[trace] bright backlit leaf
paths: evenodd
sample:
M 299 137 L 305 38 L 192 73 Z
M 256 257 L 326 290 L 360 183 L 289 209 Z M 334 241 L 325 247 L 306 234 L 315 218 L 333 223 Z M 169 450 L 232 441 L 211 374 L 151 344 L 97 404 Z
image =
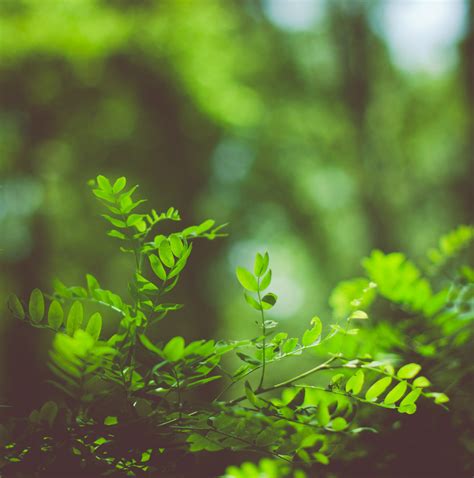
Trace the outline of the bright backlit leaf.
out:
M 258 292 L 258 286 L 256 278 L 246 269 L 242 267 L 237 267 L 236 272 L 237 277 L 241 285 L 246 289 L 253 292 Z
M 401 381 L 388 393 L 384 400 L 384 404 L 386 405 L 390 405 L 396 403 L 405 393 L 407 389 L 407 382 L 403 381 Z
M 364 377 L 365 379 L 364 373 L 362 370 L 358 370 L 355 374 L 350 377 L 346 384 L 345 388 L 347 393 L 352 393 L 355 395 L 359 394 L 362 389 L 364 382 Z
M 321 335 L 322 331 L 322 323 L 319 317 L 314 316 L 311 321 L 312 328 L 305 331 L 302 338 L 302 346 L 309 346 L 313 344 L 318 340 Z
M 416 387 L 423 388 L 431 386 L 431 382 L 425 377 L 423 376 L 421 376 L 414 379 L 413 384 Z
M 418 364 L 414 363 L 410 363 L 401 367 L 398 371 L 397 376 L 401 379 L 409 379 L 413 378 L 420 372 L 421 368 L 422 367 Z
M 392 378 L 387 376 L 382 378 L 378 380 L 370 386 L 365 395 L 365 399 L 369 401 L 373 401 L 377 399 L 381 395 L 385 392 L 385 391 L 390 385 L 392 381 Z
M 176 336 L 169 341 L 163 349 L 163 353 L 165 357 L 168 361 L 173 362 L 180 360 L 183 356 L 185 345 L 184 339 L 180 336 Z
M 271 283 L 272 276 L 272 272 L 273 271 L 269 270 L 268 271 L 263 277 L 260 283 L 260 290 L 262 291 L 268 288 Z

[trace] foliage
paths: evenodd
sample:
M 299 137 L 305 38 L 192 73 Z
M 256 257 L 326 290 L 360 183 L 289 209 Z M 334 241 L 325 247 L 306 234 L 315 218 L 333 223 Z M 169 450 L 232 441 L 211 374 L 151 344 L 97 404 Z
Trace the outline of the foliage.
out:
M 108 235 L 119 241 L 121 251 L 133 257 L 134 271 L 128 283 L 129 296 L 125 298 L 103 287 L 88 273 L 85 286 L 67 286 L 56 280 L 51 296 L 34 288 L 27 305 L 15 296 L 9 298 L 10 311 L 19 319 L 34 327 L 52 330 L 54 335 L 49 364 L 54 377 L 51 382 L 60 392 L 59 399 L 49 401 L 26 417 L 12 417 L 0 428 L 3 445 L 1 469 L 5 476 L 43 476 L 80 469 L 83 476 L 156 476 L 156 472 L 179 477 L 183 463 L 198 454 L 225 450 L 243 454 L 253 451 L 280 461 L 262 460 L 259 466 L 271 476 L 288 473 L 305 476 L 300 467 L 328 464 L 338 443 L 372 430 L 372 422 L 359 421 L 358 406 L 414 415 L 421 397 L 444 407 L 449 398 L 444 393 L 431 391 L 431 379 L 419 374 L 422 366 L 414 361 L 402 365 L 374 359 L 370 354 L 348 356 L 342 352 L 337 336 L 352 341 L 360 330 L 354 324 L 369 322 L 364 308 L 372 302 L 352 297 L 347 308 L 341 306 L 341 296 L 336 301 L 345 323 L 330 326 L 315 316 L 301 337 L 290 337 L 286 332 L 276 332 L 277 322 L 266 317 L 279 298 L 268 290 L 272 283 L 269 253 L 256 253 L 253 271 L 238 266 L 236 273 L 248 305 L 255 313 L 258 335 L 245 340 L 200 340 L 188 342 L 181 336 L 158 340 L 152 339 L 162 320 L 183 305 L 165 300 L 175 287 L 190 258 L 195 240 L 226 236 L 212 219 L 168 234 L 154 232 L 157 226 L 181 221 L 178 211 L 140 213 L 137 208 L 145 201 L 134 196 L 137 186 L 128 189 L 124 176 L 112 183 L 102 175 L 92 182 L 94 194 L 108 211 L 103 217 L 111 226 Z M 398 255 L 387 257 L 376 251 L 364 264 L 379 293 L 404 306 L 430 315 L 442 313 L 441 295 L 435 294 L 413 266 Z M 304 353 L 314 364 L 276 384 L 268 380 L 267 368 L 294 359 L 302 363 Z M 248 464 L 227 469 L 226 476 L 259 476 L 256 465 Z M 205 403 L 197 399 L 195 391 L 214 390 L 217 382 L 219 393 Z M 371 293 L 374 285 L 358 280 L 362 294 Z M 98 309 L 117 316 L 105 325 Z M 317 357 L 319 349 L 329 350 L 322 361 Z M 241 363 L 236 369 L 230 357 L 235 357 Z M 103 328 L 109 330 L 115 326 L 115 333 L 105 334 Z
M 459 468 L 451 473 L 471 475 L 474 468 L 472 452 L 474 416 L 470 402 L 474 378 L 472 363 L 472 339 L 474 332 L 474 276 L 471 262 L 474 240 L 474 227 L 462 225 L 439 238 L 438 247 L 430 249 L 425 257 L 420 260 L 420 266 L 401 253 L 386 253 L 375 251 L 361 262 L 367 275 L 344 281 L 336 287 L 331 296 L 331 302 L 336 317 L 353 306 L 362 304 L 372 317 L 373 327 L 362 331 L 349 349 L 364 353 L 375 353 L 379 355 L 394 354 L 400 360 L 407 360 L 422 364 L 425 372 L 431 377 L 417 376 L 413 382 L 415 386 L 425 389 L 432 378 L 445 392 L 450 391 L 452 407 L 451 423 L 442 430 L 435 425 L 424 424 L 425 429 L 433 429 L 442 436 L 450 436 L 449 441 L 459 460 Z M 429 396 L 439 403 L 446 400 L 445 394 L 430 392 Z M 412 366 L 398 370 L 403 375 L 418 370 Z M 364 454 L 375 455 L 381 450 L 365 448 Z

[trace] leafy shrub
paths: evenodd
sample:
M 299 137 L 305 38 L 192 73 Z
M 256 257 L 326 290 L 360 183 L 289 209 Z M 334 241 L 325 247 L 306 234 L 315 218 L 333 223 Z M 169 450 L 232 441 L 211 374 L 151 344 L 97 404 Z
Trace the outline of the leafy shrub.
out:
M 404 444 L 419 443 L 412 457 L 410 471 L 413 475 L 446 476 L 471 476 L 474 472 L 474 415 L 471 404 L 474 385 L 474 371 L 472 367 L 472 339 L 474 331 L 474 269 L 467 264 L 472 264 L 474 227 L 462 225 L 440 238 L 437 247 L 431 249 L 415 263 L 403 254 L 374 251 L 361 262 L 366 275 L 340 283 L 332 293 L 330 301 L 336 318 L 345 314 L 354 300 L 371 314 L 371 328 L 365 328 L 346 348 L 346 353 L 394 354 L 404 360 L 421 364 L 425 372 L 442 390 L 451 394 L 451 412 L 449 418 L 431 413 L 415 420 L 416 426 L 398 428 L 397 437 L 392 436 L 392 443 L 397 452 L 389 459 L 385 453 L 379 463 L 385 459 L 384 469 L 396 476 L 404 476 L 403 462 Z M 382 456 L 383 442 L 369 444 L 366 440 L 363 452 L 368 456 Z M 444 396 L 432 393 L 432 398 L 444 400 Z M 430 383 L 425 378 L 417 377 L 418 382 Z M 412 470 L 415 462 L 419 464 L 419 471 Z M 368 289 L 369 283 L 377 286 Z M 349 465 L 354 471 L 354 461 Z
M 8 307 L 16 317 L 34 327 L 50 329 L 54 334 L 49 363 L 53 378 L 50 382 L 59 390 L 61 398 L 49 401 L 26 417 L 12 417 L 0 427 L 2 450 L 0 468 L 5 476 L 185 476 L 191 459 L 206 452 L 229 451 L 244 456 L 249 451 L 266 457 L 257 465 L 247 462 L 240 467 L 229 466 L 226 476 L 262 476 L 305 476 L 304 467 L 312 464 L 327 465 L 338 443 L 371 429 L 371 423 L 360 423 L 357 412 L 360 405 L 407 414 L 415 414 L 420 397 L 445 407 L 447 395 L 431 391 L 431 379 L 420 374 L 421 366 L 414 362 L 401 365 L 373 359 L 370 354 L 346 355 L 335 336 L 354 341 L 359 329 L 355 324 L 368 320 L 366 309 L 374 299 L 376 281 L 378 293 L 417 312 L 431 314 L 440 313 L 446 293 L 433 294 L 429 286 L 402 256 L 386 257 L 377 252 L 364 264 L 371 278 L 345 284 L 331 297 L 340 322 L 329 327 L 315 315 L 301 337 L 291 337 L 285 332 L 275 332 L 276 323 L 266 316 L 278 299 L 270 290 L 272 275 L 268 253 L 256 254 L 253 271 L 237 267 L 237 278 L 244 290 L 244 297 L 258 321 L 258 336 L 243 341 L 203 340 L 188 342 L 178 335 L 165 343 L 152 341 L 150 333 L 168 315 L 182 306 L 164 299 L 174 289 L 190 257 L 196 238 L 215 239 L 225 235 L 212 219 L 167 235 L 152 232 L 164 221 L 181 221 L 175 208 L 159 214 L 154 210 L 147 214 L 136 212 L 144 200 L 134 198 L 136 186 L 126 191 L 126 178 L 118 178 L 113 184 L 103 176 L 98 176 L 92 191 L 109 212 L 103 216 L 112 226 L 107 235 L 119 240 L 121 251 L 134 257 L 134 272 L 128 283 L 129 297 L 125 298 L 101 286 L 95 277 L 86 274 L 86 286 L 67 286 L 56 280 L 51 296 L 35 288 L 26 304 L 12 294 Z M 316 360 L 321 349 L 327 356 L 313 366 L 278 383 L 270 383 L 267 374 L 268 367 L 307 353 Z M 84 303 L 108 310 L 117 317 L 116 332 L 107 338 L 102 331 L 102 316 L 98 310 L 86 317 Z M 214 381 L 221 386 L 216 397 L 203 403 L 198 392 Z M 235 369 L 231 369 L 225 357 L 236 356 L 241 364 Z M 398 287 L 401 276 L 411 287 Z

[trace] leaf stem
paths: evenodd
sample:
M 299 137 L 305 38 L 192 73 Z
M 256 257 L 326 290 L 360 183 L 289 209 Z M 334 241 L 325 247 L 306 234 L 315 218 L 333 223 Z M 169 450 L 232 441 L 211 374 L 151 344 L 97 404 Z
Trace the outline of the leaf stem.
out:
M 260 394 L 270 392 L 289 385 L 296 381 L 306 377 L 314 373 L 322 370 L 331 369 L 330 364 L 339 358 L 339 355 L 334 355 L 324 362 L 315 367 L 300 374 L 296 376 L 274 385 L 270 387 L 264 388 L 259 388 L 254 391 L 255 394 Z M 232 400 L 226 404 L 230 405 L 234 405 L 246 399 L 246 394 L 233 400 Z
M 260 291 L 260 276 L 258 279 L 258 289 L 257 293 L 260 306 L 261 316 L 261 322 L 263 338 L 262 339 L 262 370 L 260 380 L 258 385 L 257 390 L 261 390 L 262 388 L 265 375 L 266 365 L 266 333 L 265 318 L 262 303 Z

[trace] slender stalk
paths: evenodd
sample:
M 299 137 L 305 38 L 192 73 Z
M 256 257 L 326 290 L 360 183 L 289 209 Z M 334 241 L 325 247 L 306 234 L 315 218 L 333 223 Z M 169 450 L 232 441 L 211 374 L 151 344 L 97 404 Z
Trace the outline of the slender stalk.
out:
M 262 303 L 260 291 L 260 276 L 258 279 L 258 291 L 257 293 L 260 306 L 261 316 L 261 322 L 263 338 L 262 339 L 262 370 L 260 380 L 257 389 L 258 391 L 262 388 L 265 375 L 266 365 L 266 333 L 265 318 Z
M 260 394 L 270 392 L 286 386 L 290 385 L 296 381 L 306 377 L 316 372 L 323 370 L 331 369 L 330 364 L 339 358 L 339 356 L 332 356 L 326 361 L 317 366 L 298 375 L 282 382 L 266 388 L 262 388 L 255 390 L 254 394 Z M 246 396 L 244 395 L 228 402 L 228 405 L 234 405 L 246 399 Z

